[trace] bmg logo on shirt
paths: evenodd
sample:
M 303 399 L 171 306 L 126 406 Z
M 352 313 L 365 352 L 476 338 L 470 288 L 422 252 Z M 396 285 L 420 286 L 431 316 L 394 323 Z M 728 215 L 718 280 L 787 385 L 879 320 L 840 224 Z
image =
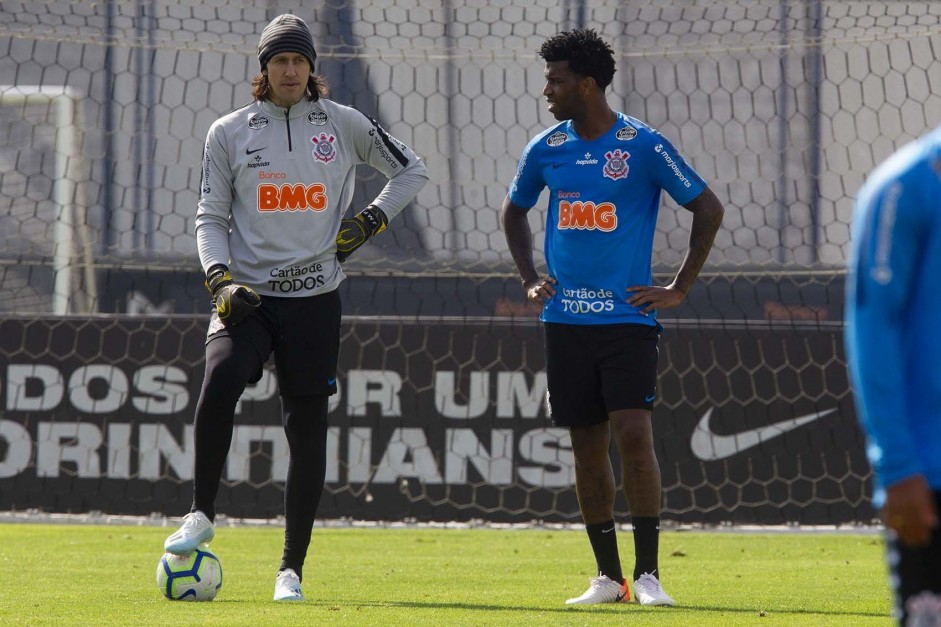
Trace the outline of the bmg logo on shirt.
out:
M 604 232 L 610 232 L 616 229 L 617 223 L 616 208 L 614 204 L 607 202 L 596 204 L 590 201 L 580 201 L 570 202 L 562 199 L 559 203 L 559 210 L 558 229 L 598 230 Z
M 286 211 L 297 211 L 312 210 L 318 212 L 325 210 L 328 204 L 325 185 L 318 183 L 309 185 L 299 184 L 276 184 L 264 183 L 257 186 L 257 195 L 258 211 L 263 212 Z

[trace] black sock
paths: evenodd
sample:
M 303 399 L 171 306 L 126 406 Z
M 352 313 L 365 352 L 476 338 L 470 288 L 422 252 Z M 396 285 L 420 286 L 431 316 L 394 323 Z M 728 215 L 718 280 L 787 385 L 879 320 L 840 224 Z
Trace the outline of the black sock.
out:
M 623 580 L 623 576 L 618 552 L 615 523 L 613 519 L 606 522 L 586 525 L 586 529 L 595 558 L 599 575 L 604 575 L 620 584 Z
M 215 514 L 214 507 L 210 507 L 208 512 L 206 509 L 201 509 L 195 506 L 195 503 L 191 508 L 190 513 L 193 513 L 198 510 L 205 514 L 208 519 L 214 524 Z
M 647 573 L 659 577 L 658 568 L 658 558 L 660 517 L 632 517 L 633 534 L 635 550 L 635 566 L 633 576 L 635 582 L 642 574 Z

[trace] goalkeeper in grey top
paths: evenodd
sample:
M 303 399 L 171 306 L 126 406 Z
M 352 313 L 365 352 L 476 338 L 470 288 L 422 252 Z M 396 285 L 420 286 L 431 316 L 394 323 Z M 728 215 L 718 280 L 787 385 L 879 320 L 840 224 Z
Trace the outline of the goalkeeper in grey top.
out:
M 286 526 L 283 555 L 276 580 L 274 600 L 303 601 L 299 583 L 325 478 L 328 399 L 335 391 L 342 305 L 336 288 L 345 277 L 341 263 L 403 210 L 428 181 L 427 169 L 417 154 L 360 111 L 328 100 L 325 81 L 313 72 L 316 55 L 310 29 L 302 19 L 285 13 L 266 25 L 257 47 L 261 73 L 252 80 L 253 103 L 216 120 L 208 132 L 202 166 L 200 195 L 195 225 L 199 256 L 213 304 L 206 345 L 206 369 L 195 417 L 195 466 L 192 508 L 179 530 L 166 539 L 165 551 L 185 555 L 214 538 L 215 500 L 232 437 L 236 403 L 247 384 L 259 381 L 265 361 L 273 354 L 282 405 L 282 419 L 290 454 L 284 497 Z M 352 217 L 344 217 L 354 191 L 356 165 L 368 164 L 389 178 L 387 184 L 371 204 Z

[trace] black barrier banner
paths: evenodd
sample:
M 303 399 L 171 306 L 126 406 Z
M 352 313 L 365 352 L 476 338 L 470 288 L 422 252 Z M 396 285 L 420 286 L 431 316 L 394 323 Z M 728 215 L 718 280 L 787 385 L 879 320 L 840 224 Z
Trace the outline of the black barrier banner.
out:
M 355 318 L 344 321 L 337 395 L 331 397 L 327 487 L 319 511 L 319 518 L 438 521 L 479 519 L 503 522 L 580 522 L 574 487 L 574 462 L 567 430 L 555 428 L 547 416 L 542 331 L 538 324 L 492 320 Z M 683 523 L 840 524 L 871 521 L 874 516 L 868 499 L 870 474 L 845 372 L 841 328 L 751 325 L 738 328 L 680 324 L 665 332 L 661 342 L 660 395 L 653 416 L 664 490 L 664 518 Z M 202 377 L 206 318 L 186 315 L 0 319 L 0 509 L 178 516 L 189 510 L 194 463 L 192 419 Z M 237 518 L 270 518 L 280 515 L 288 461 L 275 374 L 267 368 L 260 382 L 245 390 L 236 411 L 236 427 L 217 504 L 218 512 Z M 627 506 L 619 496 L 617 514 L 626 516 Z

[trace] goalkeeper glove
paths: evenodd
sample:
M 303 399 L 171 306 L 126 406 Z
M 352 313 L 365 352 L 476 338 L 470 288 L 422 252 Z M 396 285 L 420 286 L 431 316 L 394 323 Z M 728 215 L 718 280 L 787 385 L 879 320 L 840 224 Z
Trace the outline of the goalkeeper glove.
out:
M 220 321 L 226 326 L 234 325 L 245 319 L 252 311 L 260 305 L 261 300 L 259 295 L 249 287 L 235 284 L 227 267 L 221 264 L 217 264 L 208 271 L 205 285 L 211 294 L 213 303 Z
M 377 207 L 370 205 L 354 217 L 342 219 L 336 238 L 337 256 L 338 261 L 343 262 L 357 249 L 363 245 L 368 239 L 384 230 L 387 224 L 387 219 L 382 210 Z

